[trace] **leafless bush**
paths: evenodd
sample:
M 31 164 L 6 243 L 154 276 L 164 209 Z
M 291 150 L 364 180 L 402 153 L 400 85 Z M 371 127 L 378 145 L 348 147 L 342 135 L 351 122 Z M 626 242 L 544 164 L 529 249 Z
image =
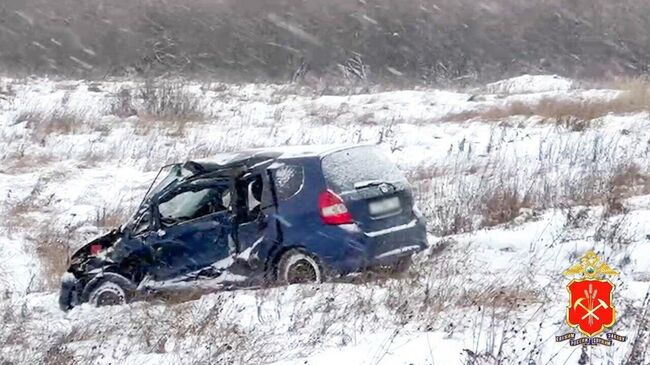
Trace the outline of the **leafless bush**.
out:
M 637 79 L 621 85 L 622 89 L 619 95 L 608 100 L 589 99 L 585 100 L 551 97 L 546 97 L 536 103 L 531 103 L 520 101 L 511 102 L 504 105 L 492 107 L 486 110 L 466 112 L 449 115 L 444 120 L 459 121 L 475 118 L 480 118 L 486 120 L 500 120 L 514 116 L 524 116 L 528 117 L 535 116 L 542 117 L 541 122 L 557 125 L 573 131 L 582 131 L 589 127 L 594 120 L 610 114 L 620 114 L 644 112 L 650 112 L 650 83 L 642 79 Z
M 189 92 L 187 83 L 181 82 L 156 82 L 149 80 L 138 90 L 138 97 L 142 100 L 143 109 L 137 113 L 140 119 L 136 127 L 136 132 L 141 135 L 150 134 L 153 129 L 161 127 L 166 128 L 171 135 L 180 136 L 184 134 L 187 123 L 199 121 L 205 117 L 200 107 L 199 100 L 197 96 Z
M 605 208 L 605 216 L 611 216 L 627 212 L 622 200 L 638 194 L 646 194 L 650 193 L 650 176 L 643 173 L 637 164 L 631 163 L 619 166 L 615 169 L 609 181 L 609 188 L 604 202 Z
M 69 265 L 69 258 L 72 253 L 73 235 L 73 229 L 69 228 L 59 227 L 55 225 L 45 224 L 32 230 L 30 239 L 36 250 L 37 255 L 41 263 L 42 276 L 46 288 L 51 289 L 59 289 L 61 276 L 65 273 Z
M 112 104 L 111 105 L 111 110 L 110 114 L 117 116 L 121 118 L 125 118 L 138 114 L 134 106 L 133 97 L 133 91 L 127 88 L 123 88 L 116 94 Z
M 115 206 L 111 207 L 106 207 L 98 208 L 95 213 L 94 225 L 101 229 L 111 229 L 116 228 L 125 222 L 129 215 L 131 211 L 132 205 L 125 202 L 119 201 Z
M 45 354 L 44 365 L 72 365 L 76 364 L 75 358 L 72 351 L 66 348 L 65 344 L 60 341 L 56 341 L 47 351 Z
M 65 135 L 79 133 L 83 132 L 87 122 L 83 118 L 73 113 L 67 112 L 63 108 L 51 113 L 40 111 L 25 111 L 17 116 L 16 121 L 27 122 L 27 127 L 31 129 L 33 139 L 37 141 L 42 141 L 49 136 L 58 134 Z
M 647 363 L 650 356 L 650 292 L 647 292 L 644 298 L 641 306 L 635 309 L 634 322 L 635 329 L 630 337 L 631 346 L 625 358 L 624 365 L 638 365 Z
M 48 165 L 56 160 L 55 156 L 49 153 L 39 154 L 30 154 L 24 149 L 20 149 L 18 153 L 8 156 L 1 161 L 6 171 L 13 173 L 18 173 L 32 171 L 36 168 L 40 168 Z
M 189 121 L 199 120 L 204 116 L 199 106 L 199 101 L 196 96 L 190 93 L 187 89 L 187 84 L 183 82 L 164 82 L 158 83 L 148 80 L 139 91 L 139 97 L 143 100 L 144 108 L 142 117 L 147 118 L 154 118 L 158 120 L 165 120 L 176 121 L 180 120 Z
M 499 184 L 500 187 L 496 187 L 490 190 L 486 191 L 482 198 L 481 210 L 480 213 L 482 217 L 481 226 L 485 227 L 489 227 L 512 221 L 516 217 L 520 214 L 522 208 L 530 208 L 532 205 L 527 196 L 523 195 L 515 184 L 509 184 L 504 181 L 503 184 Z

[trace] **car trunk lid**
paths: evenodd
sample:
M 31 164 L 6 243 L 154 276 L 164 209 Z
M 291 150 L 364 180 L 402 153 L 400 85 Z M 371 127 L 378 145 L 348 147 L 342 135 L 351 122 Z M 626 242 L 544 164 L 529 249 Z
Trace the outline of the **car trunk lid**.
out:
M 324 157 L 322 162 L 324 175 L 329 189 L 341 197 L 353 219 L 367 235 L 372 233 L 407 224 L 415 219 L 413 211 L 413 198 L 409 184 L 399 169 L 375 146 L 358 146 L 334 152 Z

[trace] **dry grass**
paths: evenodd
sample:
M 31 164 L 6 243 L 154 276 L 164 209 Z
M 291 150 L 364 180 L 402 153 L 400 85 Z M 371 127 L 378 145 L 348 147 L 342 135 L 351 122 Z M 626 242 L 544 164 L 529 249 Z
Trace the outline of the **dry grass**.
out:
M 54 290 L 59 288 L 61 275 L 67 270 L 72 249 L 85 241 L 86 237 L 78 233 L 78 227 L 89 225 L 93 225 L 101 231 L 106 231 L 116 227 L 126 219 L 127 212 L 131 205 L 118 203 L 116 208 L 104 208 L 97 210 L 95 216 L 87 222 L 81 222 L 74 225 L 66 224 L 55 218 L 46 220 L 41 219 L 42 213 L 46 213 L 55 195 L 44 194 L 47 184 L 54 180 L 66 178 L 64 174 L 56 173 L 40 176 L 30 193 L 26 198 L 7 207 L 7 218 L 4 223 L 10 236 L 15 229 L 25 232 L 27 238 L 41 263 L 41 275 L 35 282 L 45 288 Z
M 541 169 L 543 173 L 521 176 L 502 161 L 479 169 L 471 165 L 453 168 L 419 166 L 408 174 L 414 188 L 415 200 L 429 223 L 429 231 L 439 236 L 446 236 L 511 222 L 518 224 L 534 217 L 536 212 L 546 209 L 580 206 L 602 206 L 606 217 L 613 216 L 626 213 L 625 200 L 633 196 L 650 194 L 650 175 L 637 164 L 624 161 L 620 162 L 608 162 L 598 168 L 595 165 L 585 170 L 578 169 L 571 175 L 564 173 L 556 175 L 545 168 Z M 599 153 L 593 152 L 595 156 L 613 153 L 607 146 Z M 556 162 L 544 161 L 543 166 Z
M 131 210 L 133 204 L 124 203 L 120 203 L 115 206 L 111 208 L 104 207 L 96 209 L 95 218 L 93 224 L 97 227 L 101 229 L 110 229 L 115 228 L 122 224 L 126 222 L 132 209 Z
M 172 81 L 156 82 L 148 80 L 136 93 L 142 104 L 142 108 L 137 111 L 139 120 L 135 127 L 136 135 L 147 135 L 156 129 L 166 130 L 170 136 L 183 136 L 188 124 L 205 120 L 205 114 L 201 108 L 199 98 L 188 90 L 188 84 L 180 81 L 176 82 Z M 129 101 L 130 95 L 122 91 L 117 113 L 122 114 L 132 113 L 132 107 Z
M 618 166 L 609 180 L 607 193 L 604 197 L 605 215 L 610 216 L 626 213 L 627 209 L 624 205 L 624 200 L 635 195 L 646 194 L 650 194 L 650 176 L 642 172 L 640 167 L 637 164 L 632 163 Z
M 470 119 L 479 118 L 485 120 L 500 120 L 515 116 L 531 117 L 535 116 L 540 117 L 543 123 L 552 124 L 574 131 L 581 131 L 586 129 L 597 119 L 610 114 L 622 114 L 644 112 L 650 112 L 650 83 L 644 79 L 638 78 L 619 85 L 620 93 L 615 97 L 609 100 L 588 99 L 584 100 L 552 97 L 547 97 L 533 104 L 520 101 L 516 101 L 482 110 L 449 115 L 443 120 L 454 121 L 464 121 Z
M 21 151 L 18 155 L 10 156 L 2 160 L 2 171 L 12 174 L 15 174 L 31 172 L 38 168 L 42 168 L 58 160 L 53 155 L 48 153 L 44 154 L 29 155 Z
M 87 238 L 77 232 L 79 228 L 86 225 L 94 225 L 101 232 L 105 232 L 115 228 L 126 221 L 129 212 L 130 204 L 118 204 L 113 208 L 102 208 L 97 210 L 94 217 L 87 222 L 74 225 L 64 225 L 58 222 L 51 222 L 40 225 L 32 225 L 29 231 L 28 238 L 35 247 L 37 255 L 41 262 L 42 278 L 47 289 L 59 289 L 61 276 L 66 272 L 69 265 L 69 259 L 73 252 L 73 248 L 83 244 Z
M 81 117 L 76 114 L 68 112 L 63 109 L 52 113 L 48 113 L 43 111 L 26 111 L 17 116 L 16 121 L 23 122 L 27 122 L 27 127 L 31 129 L 32 138 L 36 141 L 44 144 L 47 137 L 51 135 L 67 135 L 86 132 L 87 122 Z
M 142 100 L 144 108 L 139 114 L 145 119 L 150 118 L 163 121 L 174 121 L 178 120 L 191 121 L 203 120 L 204 116 L 203 112 L 200 108 L 199 98 L 195 95 L 188 91 L 188 83 L 179 81 L 160 82 L 158 83 L 148 80 L 138 92 L 138 97 Z
M 39 227 L 38 226 L 30 232 L 28 237 L 35 247 L 37 255 L 41 262 L 42 279 L 46 288 L 52 290 L 56 290 L 60 287 L 61 277 L 67 270 L 69 263 L 69 258 L 72 253 L 72 244 L 74 241 L 73 233 L 75 229 L 61 227 L 54 224 L 44 224 Z
M 481 207 L 480 214 L 482 218 L 481 223 L 481 227 L 490 227 L 509 222 L 519 215 L 523 208 L 532 208 L 532 203 L 528 197 L 520 193 L 518 187 L 512 184 L 508 184 L 504 182 L 501 189 L 496 189 L 488 190 L 483 196 L 481 200 Z

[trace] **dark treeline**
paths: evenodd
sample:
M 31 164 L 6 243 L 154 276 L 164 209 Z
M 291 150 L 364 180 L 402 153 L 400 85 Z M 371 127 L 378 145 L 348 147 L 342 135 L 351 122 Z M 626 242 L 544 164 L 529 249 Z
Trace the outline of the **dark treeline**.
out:
M 571 77 L 592 78 L 620 75 L 637 75 L 647 72 L 650 59 L 650 1 L 641 0 L 272 0 L 2 0 L 0 7 L 0 69 L 6 73 L 98 78 L 109 76 L 136 76 L 147 77 L 172 74 L 190 77 L 209 77 L 229 81 L 306 81 L 319 78 L 431 84 L 484 81 L 525 73 L 556 73 Z

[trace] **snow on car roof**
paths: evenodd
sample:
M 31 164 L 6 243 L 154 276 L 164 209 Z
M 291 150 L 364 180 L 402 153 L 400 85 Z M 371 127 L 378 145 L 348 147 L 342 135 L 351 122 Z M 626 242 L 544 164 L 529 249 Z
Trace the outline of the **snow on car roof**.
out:
M 244 150 L 237 152 L 217 154 L 209 158 L 194 161 L 200 164 L 205 165 L 215 164 L 224 166 L 238 163 L 254 157 L 263 157 L 268 156 L 269 158 L 278 159 L 322 156 L 328 153 L 351 147 L 360 146 L 351 144 L 330 144 L 326 145 L 301 145 L 287 146 L 265 147 Z
M 308 157 L 313 156 L 320 156 L 342 149 L 357 146 L 350 144 L 330 144 L 326 145 L 301 145 L 287 146 L 267 147 L 247 150 L 253 154 L 276 153 L 282 154 L 278 158 Z

